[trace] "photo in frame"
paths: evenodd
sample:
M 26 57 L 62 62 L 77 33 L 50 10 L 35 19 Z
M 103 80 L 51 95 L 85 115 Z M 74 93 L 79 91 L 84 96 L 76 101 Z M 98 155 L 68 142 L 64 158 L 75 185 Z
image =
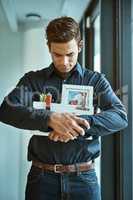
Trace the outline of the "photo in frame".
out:
M 76 109 L 75 110 L 76 113 L 89 114 L 93 114 L 93 88 L 92 86 L 78 85 L 67 84 L 63 84 L 62 92 L 62 96 L 61 103 L 65 106 L 71 106 Z

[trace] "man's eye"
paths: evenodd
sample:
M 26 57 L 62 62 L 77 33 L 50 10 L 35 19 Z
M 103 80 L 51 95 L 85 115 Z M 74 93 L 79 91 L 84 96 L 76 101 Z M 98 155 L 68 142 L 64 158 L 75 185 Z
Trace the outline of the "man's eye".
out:
M 69 57 L 73 57 L 74 55 L 74 53 L 69 54 Z
M 61 56 L 57 54 L 53 54 L 57 57 L 59 57 Z

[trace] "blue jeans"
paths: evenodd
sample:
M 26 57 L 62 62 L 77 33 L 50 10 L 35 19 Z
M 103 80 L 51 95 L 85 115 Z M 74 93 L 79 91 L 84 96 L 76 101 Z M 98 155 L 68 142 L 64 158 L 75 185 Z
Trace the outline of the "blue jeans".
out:
M 94 169 L 92 169 L 86 172 L 74 173 L 65 173 L 61 174 L 52 172 L 44 172 L 37 168 L 32 166 L 30 171 L 28 175 L 25 200 L 100 200 L 100 193 L 99 186 L 97 180 L 96 174 Z

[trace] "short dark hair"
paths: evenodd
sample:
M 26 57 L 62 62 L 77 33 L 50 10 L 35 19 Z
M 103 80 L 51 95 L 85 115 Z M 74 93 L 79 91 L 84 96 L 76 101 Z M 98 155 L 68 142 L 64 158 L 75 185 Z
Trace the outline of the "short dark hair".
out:
M 60 42 L 58 43 L 68 42 L 73 39 L 74 39 L 78 42 L 77 43 L 81 40 L 81 37 L 79 25 L 73 18 L 64 16 L 66 17 L 63 17 L 57 18 L 49 22 L 49 23 L 46 29 L 46 38 L 49 45 L 52 42 Z

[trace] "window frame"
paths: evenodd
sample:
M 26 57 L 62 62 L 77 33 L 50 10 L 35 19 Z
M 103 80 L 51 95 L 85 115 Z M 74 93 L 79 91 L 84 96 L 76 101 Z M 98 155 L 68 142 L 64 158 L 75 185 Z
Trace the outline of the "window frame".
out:
M 131 40 L 131 6 L 133 4 L 133 0 L 117 0 L 119 1 L 111 0 L 98 0 L 100 1 L 93 0 L 90 4 L 83 17 L 81 24 L 81 29 L 84 40 L 84 45 L 85 49 L 82 56 L 84 65 L 93 70 L 93 45 L 92 41 L 93 35 L 93 30 L 86 29 L 86 16 L 91 15 L 96 7 L 96 3 L 100 3 L 100 17 L 101 21 L 100 25 L 101 29 L 101 72 L 105 73 L 107 78 L 111 84 L 113 89 L 117 93 L 123 85 L 128 85 L 128 117 L 129 123 L 128 127 L 124 130 L 118 133 L 110 135 L 106 137 L 102 137 L 101 142 L 101 186 L 102 200 L 115 200 L 113 199 L 122 200 L 133 199 L 132 185 L 133 175 L 132 171 L 133 165 L 133 139 L 132 135 L 133 131 L 133 99 L 131 94 L 133 94 L 133 71 L 131 68 L 131 42 L 133 45 L 133 35 Z M 124 94 L 120 93 L 120 98 L 124 101 Z M 87 42 L 89 38 L 90 43 Z M 132 7 L 133 12 L 133 5 Z M 133 22 L 132 25 L 133 28 Z

